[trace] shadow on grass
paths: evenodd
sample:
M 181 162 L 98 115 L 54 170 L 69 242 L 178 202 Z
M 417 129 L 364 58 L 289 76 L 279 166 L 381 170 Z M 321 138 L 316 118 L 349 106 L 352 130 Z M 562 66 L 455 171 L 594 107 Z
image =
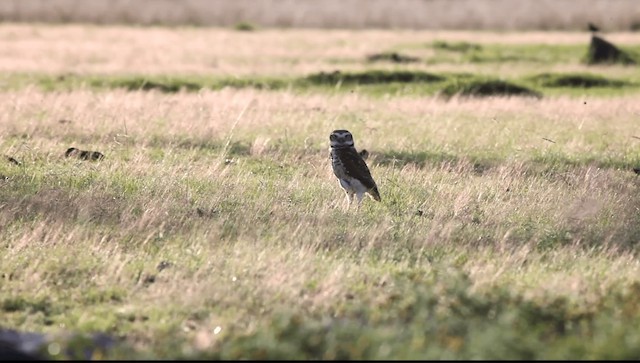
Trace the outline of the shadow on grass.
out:
M 141 90 L 145 91 L 156 90 L 166 93 L 175 93 L 182 90 L 191 91 L 197 91 L 204 87 L 200 84 L 193 82 L 177 79 L 162 81 L 135 77 L 137 78 L 125 79 L 117 79 L 110 83 L 109 88 L 123 88 L 132 91 L 136 91 Z
M 376 154 L 374 159 L 376 163 L 385 166 L 396 166 L 401 167 L 409 164 L 413 164 L 419 167 L 423 167 L 426 165 L 432 165 L 444 163 L 455 163 L 459 161 L 458 156 L 443 152 L 420 151 L 416 152 L 402 151 L 395 151 L 390 151 L 382 152 Z
M 530 159 L 534 166 L 542 167 L 547 170 L 567 170 L 578 167 L 593 166 L 605 169 L 613 169 L 626 170 L 630 172 L 634 172 L 634 168 L 640 167 L 640 160 L 631 158 L 625 159 L 610 157 L 600 157 L 592 155 L 589 155 L 577 158 L 562 154 L 548 153 L 550 154 L 535 155 Z
M 316 85 L 331 85 L 339 83 L 348 84 L 363 84 L 400 83 L 418 83 L 439 82 L 445 80 L 445 77 L 421 71 L 411 71 L 399 70 L 395 71 L 377 70 L 371 70 L 360 72 L 343 72 L 338 71 L 330 72 L 322 72 L 309 75 L 301 80 Z
M 599 75 L 584 73 L 562 74 L 543 73 L 538 75 L 531 77 L 531 81 L 538 85 L 546 87 L 558 87 L 581 88 L 604 87 L 620 88 L 630 83 L 620 80 L 610 79 Z
M 367 56 L 367 62 L 374 62 L 383 61 L 395 63 L 412 63 L 420 61 L 420 59 L 416 57 L 409 56 L 397 53 L 398 52 L 387 52 L 383 53 L 377 53 Z
M 543 97 L 541 93 L 523 86 L 500 80 L 494 79 L 472 79 L 458 78 L 448 83 L 439 93 L 442 97 L 449 98 L 455 96 L 476 97 L 499 96 L 522 96 L 539 98 Z
M 215 90 L 227 87 L 236 88 L 277 89 L 281 88 L 288 84 L 285 80 L 275 79 L 263 79 L 259 78 L 245 79 L 236 78 L 218 79 L 207 78 L 197 79 L 181 78 L 177 77 L 173 78 L 165 78 L 141 77 L 133 76 L 135 77 L 94 79 L 90 81 L 90 85 L 95 88 L 122 88 L 132 91 L 147 91 L 154 90 L 166 93 L 176 93 L 181 91 L 196 92 L 205 89 L 210 89 Z
M 223 150 L 225 147 L 225 142 L 221 140 L 213 140 L 205 138 L 173 138 L 160 135 L 156 135 L 150 138 L 148 145 L 152 147 L 163 148 L 169 147 L 187 150 L 209 151 L 216 152 Z M 246 142 L 240 141 L 229 142 L 226 152 L 226 156 L 245 156 L 250 155 L 251 145 Z
M 444 152 L 422 151 L 415 152 L 401 151 L 393 151 L 393 150 L 375 154 L 372 161 L 383 166 L 391 166 L 400 168 L 412 164 L 419 168 L 429 166 L 433 166 L 471 170 L 475 174 L 481 175 L 496 165 L 496 161 L 488 158 L 462 157 L 452 154 Z

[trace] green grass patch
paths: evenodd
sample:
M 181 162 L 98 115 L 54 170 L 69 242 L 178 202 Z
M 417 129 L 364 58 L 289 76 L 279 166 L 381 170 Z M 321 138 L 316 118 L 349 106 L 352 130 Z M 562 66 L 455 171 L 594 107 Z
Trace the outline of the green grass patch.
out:
M 96 75 L 67 74 L 58 76 L 44 75 L 11 75 L 5 84 L 10 88 L 23 86 L 27 84 L 36 84 L 46 91 L 63 90 L 71 90 L 85 87 L 99 90 L 122 89 L 133 91 L 149 91 L 153 90 L 165 93 L 190 92 L 196 92 L 202 89 L 218 90 L 226 87 L 237 88 L 278 89 L 286 87 L 290 80 L 284 79 L 254 77 L 250 78 L 237 78 L 233 77 L 227 78 L 191 75 L 179 76 L 152 75 L 148 76 L 136 75 L 108 75 L 104 76 Z
M 569 64 L 579 64 L 583 58 L 587 45 L 583 45 L 523 44 L 477 44 L 465 42 L 456 42 L 436 41 L 428 45 L 436 53 L 424 61 L 435 64 L 444 63 L 455 63 L 463 64 L 467 63 L 484 64 L 497 63 L 495 64 L 508 63 L 520 64 L 524 63 L 547 64 L 556 64 L 560 63 Z
M 640 88 L 640 81 L 633 78 L 629 80 L 620 80 L 593 73 L 543 73 L 526 77 L 500 80 L 468 73 L 434 73 L 410 69 L 392 70 L 373 69 L 362 71 L 348 71 L 319 72 L 297 77 L 228 77 L 185 75 L 93 75 L 71 74 L 53 75 L 31 74 L 7 74 L 0 78 L 0 89 L 8 90 L 21 89 L 35 84 L 45 91 L 69 91 L 86 88 L 96 90 L 124 89 L 130 91 L 155 91 L 164 93 L 197 92 L 204 89 L 217 90 L 228 88 L 249 88 L 272 91 L 285 89 L 296 92 L 346 92 L 355 90 L 370 95 L 417 96 L 442 95 L 449 97 L 455 94 L 470 96 L 529 96 L 540 97 L 542 93 L 580 95 L 586 90 L 595 95 L 616 95 L 637 92 Z
M 637 284 L 628 293 L 618 289 L 606 292 L 592 304 L 584 306 L 565 299 L 546 296 L 527 298 L 498 287 L 479 293 L 471 292 L 470 279 L 454 270 L 444 270 L 431 274 L 405 272 L 396 274 L 389 281 L 390 287 L 380 287 L 380 298 L 373 300 L 359 292 L 341 304 L 341 308 L 332 315 L 302 313 L 297 311 L 277 311 L 272 318 L 263 321 L 255 333 L 239 337 L 227 336 L 213 351 L 196 354 L 197 358 L 233 360 L 241 359 L 262 360 L 314 359 L 331 360 L 425 359 L 505 360 L 571 359 L 634 359 L 640 352 L 633 344 L 640 336 L 625 320 L 640 321 L 640 309 L 630 307 L 621 314 L 616 306 L 630 306 L 638 296 Z M 623 335 L 627 338 L 622 340 L 613 338 Z

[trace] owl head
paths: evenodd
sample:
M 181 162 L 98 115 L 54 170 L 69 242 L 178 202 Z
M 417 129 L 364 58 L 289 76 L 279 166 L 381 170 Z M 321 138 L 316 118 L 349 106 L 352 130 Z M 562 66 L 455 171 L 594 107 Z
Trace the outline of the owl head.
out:
M 352 134 L 346 130 L 334 130 L 330 135 L 330 142 L 331 148 L 345 148 L 354 147 L 354 142 Z

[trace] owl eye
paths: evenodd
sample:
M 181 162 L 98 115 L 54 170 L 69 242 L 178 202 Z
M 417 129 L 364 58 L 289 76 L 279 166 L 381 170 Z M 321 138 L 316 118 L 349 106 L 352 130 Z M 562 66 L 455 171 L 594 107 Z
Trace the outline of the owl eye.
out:
M 352 135 L 351 134 L 347 134 L 346 137 L 347 140 L 352 140 Z
M 330 134 L 330 141 L 335 141 L 336 140 L 336 136 L 332 134 L 331 136 Z

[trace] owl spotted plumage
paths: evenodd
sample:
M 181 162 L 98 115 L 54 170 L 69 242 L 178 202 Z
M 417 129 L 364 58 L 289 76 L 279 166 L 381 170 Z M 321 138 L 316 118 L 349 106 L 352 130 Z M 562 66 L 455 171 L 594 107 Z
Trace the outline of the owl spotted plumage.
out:
M 331 158 L 333 172 L 338 179 L 341 186 L 345 191 L 349 203 L 353 202 L 353 197 L 356 196 L 359 204 L 366 193 L 377 202 L 381 200 L 377 186 L 363 158 L 362 154 L 356 151 L 352 134 L 346 130 L 335 130 L 330 134 Z

